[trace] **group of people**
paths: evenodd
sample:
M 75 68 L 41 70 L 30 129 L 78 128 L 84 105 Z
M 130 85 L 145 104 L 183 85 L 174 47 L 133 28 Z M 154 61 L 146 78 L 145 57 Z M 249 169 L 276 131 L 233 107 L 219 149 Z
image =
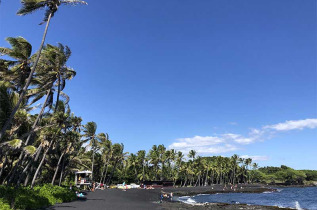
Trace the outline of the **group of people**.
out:
M 231 184 L 230 185 L 230 189 L 234 191 L 236 191 L 238 189 L 238 185 L 236 183 L 235 185 Z M 223 190 L 227 190 L 228 189 L 226 183 L 223 189 Z M 242 190 L 242 187 L 241 188 Z
M 172 192 L 170 193 L 164 193 L 162 190 L 160 197 L 160 203 L 162 203 L 164 199 L 170 199 L 171 202 L 173 199 L 173 193 Z

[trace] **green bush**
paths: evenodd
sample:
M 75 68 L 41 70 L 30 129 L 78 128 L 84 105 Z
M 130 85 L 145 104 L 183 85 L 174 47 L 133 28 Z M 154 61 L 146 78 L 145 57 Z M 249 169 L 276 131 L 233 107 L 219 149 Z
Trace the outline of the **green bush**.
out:
M 49 204 L 52 205 L 57 204 L 55 203 L 69 202 L 77 198 L 74 192 L 69 190 L 69 189 L 57 186 L 54 186 L 50 184 L 45 184 L 47 185 L 39 186 L 38 186 L 33 189 L 38 191 L 40 196 L 47 198 L 49 200 Z
M 9 207 L 11 206 L 7 203 L 9 202 L 7 202 L 3 199 L 0 198 L 0 209 L 3 210 L 13 210 Z
M 56 186 L 49 184 L 45 184 L 47 185 L 33 187 L 35 189 L 31 189 L 28 187 L 23 187 L 17 188 L 0 186 L 0 198 L 3 198 L 0 200 L 0 210 L 5 209 L 6 208 L 1 206 L 7 204 L 9 208 L 9 204 L 16 209 L 36 209 L 47 206 L 57 204 L 55 203 L 69 202 L 77 198 L 76 197 L 75 193 L 67 188 Z

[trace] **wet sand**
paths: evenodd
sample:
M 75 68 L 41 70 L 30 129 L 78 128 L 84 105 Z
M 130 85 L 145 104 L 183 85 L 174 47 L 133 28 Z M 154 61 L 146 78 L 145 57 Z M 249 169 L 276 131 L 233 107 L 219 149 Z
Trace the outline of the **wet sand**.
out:
M 178 196 L 201 194 L 209 194 L 222 192 L 233 192 L 232 190 L 228 189 L 224 191 L 222 186 L 216 185 L 212 187 L 197 187 L 175 188 L 169 188 L 148 190 L 140 189 L 131 189 L 126 191 L 115 189 L 98 190 L 94 192 L 90 192 L 86 194 L 87 200 L 78 200 L 73 202 L 60 204 L 47 208 L 50 210 L 68 210 L 72 209 L 85 210 L 126 210 L 138 209 L 142 210 L 170 209 L 174 210 L 179 209 L 251 209 L 278 209 L 278 207 L 261 206 L 237 204 L 221 204 L 217 203 L 194 205 L 186 204 L 179 202 L 171 202 L 167 199 L 160 203 L 160 195 L 162 191 L 168 193 L 173 192 L 175 201 Z M 235 192 L 261 193 L 272 189 L 265 188 L 259 185 L 250 185 L 248 186 L 244 186 Z

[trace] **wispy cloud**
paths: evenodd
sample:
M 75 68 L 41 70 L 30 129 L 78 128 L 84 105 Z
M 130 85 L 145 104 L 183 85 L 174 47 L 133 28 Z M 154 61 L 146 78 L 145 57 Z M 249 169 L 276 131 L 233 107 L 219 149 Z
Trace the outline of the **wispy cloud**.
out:
M 171 148 L 182 151 L 186 153 L 193 149 L 194 150 L 195 150 L 199 153 L 223 153 L 231 151 L 237 150 L 238 148 L 232 145 L 224 143 L 227 141 L 223 138 L 214 136 L 204 136 L 206 137 L 200 136 L 193 136 L 195 137 L 187 138 L 182 138 L 176 139 L 176 141 L 170 145 L 169 144 L 169 148 Z
M 317 128 L 317 119 L 304 119 L 306 120 L 288 121 L 287 121 L 283 123 L 279 123 L 277 124 L 264 126 L 263 129 L 269 129 L 277 131 L 281 131 L 298 130 L 302 130 L 306 128 L 308 128 L 312 129 Z
M 186 153 L 191 150 L 196 150 L 200 154 L 218 154 L 235 151 L 241 149 L 240 145 L 245 145 L 253 143 L 258 141 L 262 141 L 270 138 L 280 132 L 282 132 L 294 130 L 313 129 L 317 128 L 317 119 L 306 119 L 302 120 L 294 120 L 276 124 L 263 126 L 259 129 L 251 129 L 249 133 L 245 136 L 240 134 L 230 133 L 226 133 L 214 136 L 197 136 L 186 138 L 180 138 L 175 140 L 169 147 Z M 252 160 L 253 159 L 264 160 L 266 156 L 253 156 Z
M 253 155 L 255 156 L 251 155 L 252 156 L 248 155 L 244 155 L 240 156 L 240 157 L 245 159 L 250 158 L 254 161 L 264 161 L 269 160 L 269 157 L 267 156 L 261 156 Z

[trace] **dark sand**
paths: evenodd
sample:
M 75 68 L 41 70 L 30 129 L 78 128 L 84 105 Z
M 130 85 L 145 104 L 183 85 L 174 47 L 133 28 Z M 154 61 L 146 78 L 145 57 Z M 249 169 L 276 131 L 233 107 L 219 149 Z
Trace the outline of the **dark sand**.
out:
M 193 205 L 176 202 L 170 202 L 165 200 L 161 203 L 159 202 L 162 189 L 147 190 L 141 189 L 132 189 L 124 191 L 116 189 L 107 189 L 105 190 L 98 190 L 94 192 L 90 192 L 86 195 L 87 199 L 85 200 L 80 200 L 68 203 L 58 204 L 52 207 L 46 208 L 52 210 L 68 210 L 72 209 L 87 210 L 122 210 L 129 209 L 127 210 L 137 209 L 144 210 L 151 209 L 149 210 L 164 209 L 203 209 L 278 209 L 277 207 L 242 205 L 244 204 L 209 204 Z M 208 194 L 222 192 L 223 194 L 223 186 L 218 186 L 212 187 L 202 187 L 180 188 L 164 188 L 163 191 L 167 193 L 174 192 L 174 200 L 179 196 L 199 194 Z M 258 185 L 247 186 L 249 187 L 244 186 L 237 191 L 240 192 L 251 192 L 258 193 L 270 190 Z M 226 192 L 233 192 L 229 188 Z

